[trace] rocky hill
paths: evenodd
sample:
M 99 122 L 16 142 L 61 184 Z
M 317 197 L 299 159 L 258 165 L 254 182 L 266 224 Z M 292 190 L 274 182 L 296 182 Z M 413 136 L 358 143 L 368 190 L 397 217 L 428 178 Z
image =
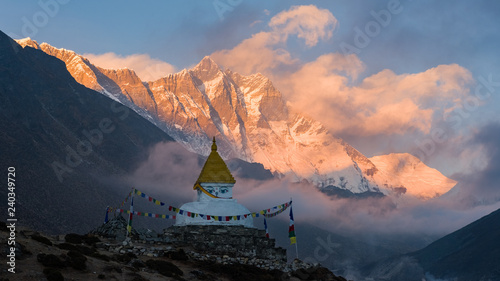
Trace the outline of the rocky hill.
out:
M 123 280 L 127 281 L 182 280 L 236 280 L 240 281 L 267 280 L 317 280 L 346 281 L 346 279 L 336 276 L 327 269 L 317 265 L 310 265 L 298 260 L 293 261 L 280 270 L 273 267 L 277 261 L 258 262 L 254 259 L 212 255 L 205 253 L 202 256 L 188 246 L 180 246 L 174 242 L 154 242 L 138 239 L 128 239 L 123 242 L 91 234 L 84 235 L 72 234 L 51 236 L 26 229 L 18 229 L 14 232 L 16 243 L 14 252 L 15 260 L 13 265 L 15 273 L 8 272 L 6 267 L 2 267 L 1 281 L 31 280 L 46 280 L 50 281 L 75 280 Z M 12 234 L 3 221 L 0 225 L 0 238 L 3 242 Z M 2 244 L 1 251 L 11 254 L 7 244 Z M 124 219 L 118 230 L 125 231 L 126 223 Z

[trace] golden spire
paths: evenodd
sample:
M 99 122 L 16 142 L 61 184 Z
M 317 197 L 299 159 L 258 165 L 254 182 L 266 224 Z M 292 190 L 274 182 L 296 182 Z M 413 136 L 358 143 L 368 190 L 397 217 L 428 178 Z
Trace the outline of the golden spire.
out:
M 224 161 L 218 153 L 217 148 L 216 142 L 214 136 L 213 141 L 211 148 L 211 152 L 206 161 L 202 169 L 198 179 L 195 184 L 193 188 L 195 190 L 200 183 L 224 183 L 233 184 L 236 182 Z
M 213 143 L 211 147 L 212 152 L 213 151 L 217 151 L 217 147 L 215 137 L 213 137 Z

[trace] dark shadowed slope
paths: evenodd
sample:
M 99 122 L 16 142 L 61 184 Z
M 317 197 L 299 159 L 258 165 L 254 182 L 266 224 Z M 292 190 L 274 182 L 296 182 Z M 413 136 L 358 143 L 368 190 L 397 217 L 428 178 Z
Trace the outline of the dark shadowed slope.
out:
M 436 241 L 425 248 L 410 255 L 417 259 L 426 272 L 429 272 L 435 276 L 441 278 L 453 278 L 458 277 L 458 280 L 500 280 L 500 209 Z
M 126 187 L 117 184 L 109 177 L 125 174 L 132 171 L 138 163 L 146 158 L 148 148 L 159 141 L 172 141 L 170 137 L 152 124 L 124 106 L 76 82 L 68 72 L 63 62 L 38 50 L 22 47 L 0 31 L 0 142 L 1 170 L 5 178 L 7 174 L 7 168 L 13 166 L 16 170 L 16 216 L 21 224 L 52 233 L 64 231 L 86 231 L 100 222 L 104 216 L 104 212 L 106 204 L 116 204 L 117 198 L 123 196 Z M 0 193 L 5 200 L 7 190 L 2 187 Z M 2 209 L 6 210 L 7 199 L 2 202 Z
M 396 281 L 402 280 L 413 281 L 420 281 L 424 278 L 432 277 L 438 280 L 468 281 L 475 280 L 495 281 L 500 280 L 500 209 L 456 231 L 437 240 L 421 250 L 404 255 L 394 257 L 380 261 L 364 268 L 364 274 L 370 276 L 373 280 Z

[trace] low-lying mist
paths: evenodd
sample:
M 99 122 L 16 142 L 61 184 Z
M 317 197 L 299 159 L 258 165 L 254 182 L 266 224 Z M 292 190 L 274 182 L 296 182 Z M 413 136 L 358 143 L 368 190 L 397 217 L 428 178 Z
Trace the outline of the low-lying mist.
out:
M 234 187 L 234 197 L 252 211 L 257 211 L 278 205 L 293 199 L 294 214 L 296 223 L 308 222 L 326 230 L 342 234 L 411 235 L 417 234 L 436 236 L 444 235 L 458 229 L 500 207 L 500 202 L 488 205 L 479 205 L 465 208 L 461 201 L 452 196 L 446 196 L 425 201 L 407 196 L 394 197 L 342 198 L 334 198 L 323 193 L 310 183 L 294 183 L 287 177 L 265 181 L 239 178 L 235 175 L 237 181 Z M 126 179 L 126 183 L 169 204 L 180 206 L 183 203 L 195 200 L 195 193 L 192 188 L 201 170 L 204 160 L 196 154 L 187 151 L 179 144 L 174 142 L 158 143 L 151 149 L 148 159 L 137 167 L 135 172 Z M 283 214 L 272 219 L 288 220 L 288 216 Z M 169 213 L 165 207 L 164 212 Z
M 293 182 L 291 178 L 286 176 L 280 179 L 257 180 L 246 177 L 238 177 L 238 169 L 232 173 L 237 180 L 233 190 L 233 197 L 253 212 L 272 207 L 293 200 L 293 209 L 299 249 L 301 259 L 311 262 L 320 262 L 344 277 L 358 279 L 363 275 L 361 268 L 385 258 L 417 250 L 424 247 L 435 240 L 460 228 L 499 208 L 500 202 L 489 204 L 471 204 L 468 200 L 470 182 L 458 187 L 459 192 L 453 190 L 444 196 L 428 200 L 424 200 L 405 195 L 377 197 L 363 197 L 339 198 L 326 195 L 313 185 L 305 182 Z M 184 203 L 196 200 L 196 192 L 192 189 L 206 159 L 188 151 L 176 142 L 165 142 L 157 144 L 150 149 L 147 160 L 139 164 L 134 172 L 121 180 L 123 186 L 133 187 L 169 205 L 179 207 Z M 290 218 L 287 211 L 268 220 L 271 237 L 276 239 L 278 245 L 289 249 L 289 258 L 294 258 L 295 248 L 288 243 L 287 226 Z M 144 227 L 159 231 L 173 224 L 174 220 L 139 217 L 134 220 L 134 228 Z M 136 196 L 133 210 L 161 214 L 175 214 L 168 211 L 168 207 L 156 205 Z M 263 218 L 254 218 L 254 225 L 259 228 L 263 228 Z M 123 194 L 124 198 L 128 191 Z

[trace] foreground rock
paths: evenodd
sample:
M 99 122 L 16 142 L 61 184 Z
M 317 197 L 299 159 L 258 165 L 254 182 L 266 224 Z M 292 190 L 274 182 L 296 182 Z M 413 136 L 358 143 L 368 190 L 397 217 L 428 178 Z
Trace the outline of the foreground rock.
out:
M 16 250 L 16 273 L 12 274 L 3 269 L 0 275 L 7 280 L 121 280 L 129 281 L 154 280 L 309 280 L 322 280 L 347 281 L 343 278 L 336 276 L 327 269 L 318 265 L 312 265 L 296 260 L 288 264 L 279 255 L 279 248 L 275 249 L 274 256 L 265 256 L 272 252 L 261 252 L 264 256 L 250 255 L 246 257 L 242 257 L 235 253 L 231 255 L 215 252 L 211 253 L 208 247 L 205 252 L 196 247 L 192 247 L 170 238 L 171 242 L 163 241 L 152 241 L 165 238 L 164 234 L 144 240 L 137 239 L 142 231 L 137 231 L 135 236 L 120 241 L 91 234 L 83 235 L 73 234 L 54 236 L 50 236 L 24 229 L 16 231 L 16 242 L 18 246 Z M 0 230 L 0 239 L 5 240 L 10 233 Z M 7 251 L 6 244 L 1 246 L 1 252 Z

